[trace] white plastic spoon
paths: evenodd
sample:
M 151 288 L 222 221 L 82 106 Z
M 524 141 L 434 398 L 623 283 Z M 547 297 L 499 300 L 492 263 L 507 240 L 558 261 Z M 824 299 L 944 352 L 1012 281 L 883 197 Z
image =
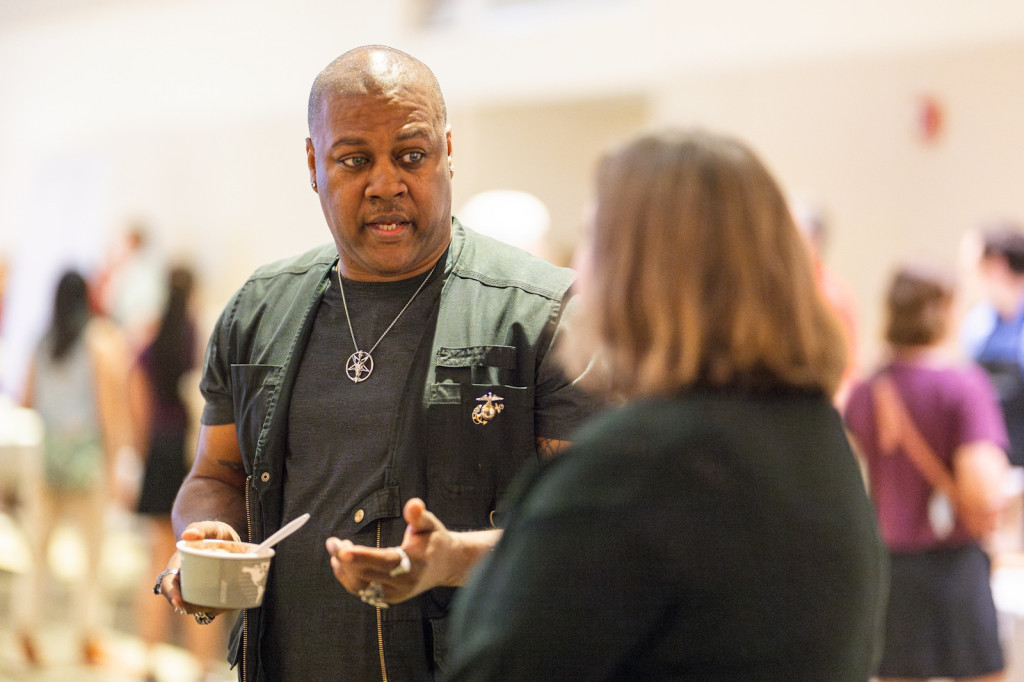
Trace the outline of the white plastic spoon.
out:
M 264 550 L 273 546 L 300 528 L 310 517 L 310 513 L 304 513 L 291 521 L 267 538 L 248 553 L 255 554 L 259 553 Z

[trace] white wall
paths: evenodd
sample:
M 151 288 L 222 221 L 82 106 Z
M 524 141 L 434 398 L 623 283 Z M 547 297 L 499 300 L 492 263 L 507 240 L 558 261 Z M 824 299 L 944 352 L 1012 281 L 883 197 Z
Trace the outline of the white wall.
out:
M 599 99 L 576 99 L 568 101 L 482 106 L 455 111 L 452 116 L 453 144 L 457 161 L 454 202 L 455 210 L 472 194 L 488 189 L 502 188 L 528 191 L 545 203 L 551 215 L 550 258 L 564 265 L 570 259 L 581 230 L 582 208 L 589 198 L 595 161 L 603 150 L 645 124 L 650 116 L 648 98 L 622 96 Z
M 699 124 L 734 133 L 750 141 L 791 192 L 816 196 L 831 217 L 832 240 L 827 253 L 829 262 L 853 286 L 861 305 L 863 360 L 868 363 L 876 357 L 881 312 L 879 304 L 892 267 L 904 258 L 927 258 L 955 267 L 959 242 L 965 231 L 992 217 L 1009 216 L 1024 219 L 1024 63 L 1024 42 L 928 52 L 840 58 L 679 78 L 659 94 L 655 119 L 662 123 Z M 923 142 L 916 124 L 920 96 L 931 95 L 945 108 L 945 130 L 934 143 Z
M 422 0 L 66 0 L 67 10 L 32 13 L 21 0 L 0 0 L 0 250 L 13 261 L 4 321 L 0 384 L 16 389 L 28 347 L 44 322 L 55 272 L 68 261 L 93 268 L 126 222 L 139 217 L 151 224 L 164 251 L 193 255 L 200 269 L 206 322 L 254 265 L 328 239 L 315 196 L 309 189 L 303 151 L 306 95 L 314 74 L 338 53 L 354 45 L 382 41 L 408 50 L 433 66 L 449 99 L 456 147 L 456 204 L 493 183 L 532 191 L 544 198 L 569 245 L 589 186 L 592 161 L 609 142 L 645 125 L 698 122 L 748 138 L 789 188 L 811 190 L 827 204 L 835 232 L 830 258 L 861 298 L 867 341 L 874 338 L 875 304 L 887 266 L 903 253 L 918 252 L 949 257 L 962 230 L 994 212 L 1024 216 L 1020 196 L 1024 108 L 1024 3 L 1014 0 L 809 1 L 557 0 L 530 3 L 533 13 L 488 8 L 485 0 L 461 0 L 454 24 L 416 31 Z M 932 92 L 948 107 L 948 129 L 938 144 L 924 147 L 912 136 L 915 97 Z
M 164 2 L 157 0 L 80 3 L 77 10 L 2 24 L 0 37 L 0 249 L 10 260 L 3 330 L 2 387 L 19 391 L 27 353 L 48 320 L 52 283 L 66 264 L 94 271 L 128 222 L 139 219 L 151 227 L 162 251 L 193 256 L 199 269 L 204 321 L 208 320 L 254 265 L 329 239 L 314 194 L 309 190 L 304 149 L 306 96 L 315 73 L 346 47 L 363 42 L 390 41 L 398 32 L 390 22 L 401 2 L 381 0 L 356 23 L 345 16 L 362 3 L 290 3 L 267 1 Z

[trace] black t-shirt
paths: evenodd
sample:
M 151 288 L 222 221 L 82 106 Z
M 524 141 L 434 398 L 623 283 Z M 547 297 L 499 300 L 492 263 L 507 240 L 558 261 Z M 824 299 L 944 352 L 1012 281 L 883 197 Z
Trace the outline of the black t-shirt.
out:
M 427 330 L 433 330 L 443 278 L 439 268 L 372 352 L 373 374 L 358 384 L 346 377 L 345 364 L 355 350 L 334 272 L 316 314 L 312 333 L 303 355 L 289 408 L 282 519 L 286 521 L 309 511 L 311 518 L 302 530 L 277 546 L 264 605 L 274 614 L 268 619 L 262 645 L 269 680 L 318 679 L 327 672 L 340 678 L 356 680 L 379 674 L 376 611 L 345 591 L 332 574 L 324 542 L 332 534 L 366 545 L 376 545 L 377 524 L 370 524 L 357 534 L 350 531 L 358 502 L 383 487 L 399 402 L 418 348 Z M 427 275 L 384 284 L 344 280 L 345 297 L 359 350 L 369 351 L 403 308 Z M 348 660 L 348 670 L 332 670 L 338 660 Z M 339 648 L 348 648 L 353 655 L 340 655 Z

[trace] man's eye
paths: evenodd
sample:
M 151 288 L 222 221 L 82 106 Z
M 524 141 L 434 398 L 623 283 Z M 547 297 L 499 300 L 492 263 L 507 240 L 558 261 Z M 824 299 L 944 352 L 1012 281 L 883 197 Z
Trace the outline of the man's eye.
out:
M 415 164 L 421 162 L 426 156 L 424 152 L 418 151 L 412 151 L 404 154 L 400 157 L 403 162 L 411 164 Z
M 365 157 L 357 156 L 353 156 L 351 157 L 347 157 L 340 160 L 340 163 L 348 167 L 352 168 L 356 168 L 365 165 L 368 161 Z

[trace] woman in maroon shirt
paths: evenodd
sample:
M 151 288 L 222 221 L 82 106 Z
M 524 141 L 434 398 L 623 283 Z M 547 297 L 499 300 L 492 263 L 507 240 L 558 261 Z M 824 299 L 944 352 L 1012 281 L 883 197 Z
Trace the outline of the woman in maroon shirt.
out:
M 1004 679 L 1004 664 L 989 581 L 989 559 L 971 528 L 923 473 L 921 447 L 913 445 L 906 434 L 915 428 L 933 454 L 924 457 L 955 482 L 958 497 L 971 496 L 995 512 L 999 509 L 999 480 L 1006 470 L 1006 432 L 991 383 L 980 367 L 958 365 L 943 357 L 940 348 L 952 326 L 953 284 L 943 272 L 927 267 L 904 267 L 895 274 L 888 292 L 886 336 L 890 357 L 872 378 L 853 387 L 844 416 L 866 464 L 872 498 L 891 561 L 891 580 L 884 653 L 877 673 L 883 679 L 948 677 L 992 682 Z M 902 402 L 907 419 L 890 440 L 880 433 L 879 420 L 899 410 Z M 895 389 L 896 402 L 886 405 L 879 388 L 882 383 Z M 967 468 L 971 459 L 982 466 Z

